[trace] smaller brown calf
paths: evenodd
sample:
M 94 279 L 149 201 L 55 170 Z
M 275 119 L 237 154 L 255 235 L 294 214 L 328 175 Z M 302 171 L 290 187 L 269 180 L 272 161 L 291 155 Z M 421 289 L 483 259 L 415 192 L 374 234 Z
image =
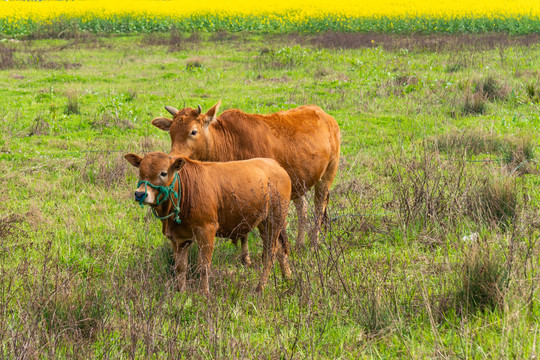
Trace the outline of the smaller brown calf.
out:
M 201 292 L 209 294 L 208 274 L 214 247 L 215 236 L 242 240 L 243 257 L 245 254 L 246 236 L 255 226 L 259 229 L 263 242 L 263 250 L 262 255 L 263 269 L 257 291 L 262 290 L 266 284 L 276 253 L 284 277 L 289 278 L 291 274 L 288 262 L 288 243 L 285 231 L 286 219 L 291 192 L 291 182 L 287 173 L 275 160 L 259 158 L 247 160 L 216 163 L 195 161 L 180 157 L 173 157 L 161 152 L 148 153 L 144 158 L 134 154 L 126 154 L 125 158 L 134 166 L 139 168 L 140 180 L 135 195 L 135 200 L 140 203 L 151 206 L 155 216 L 162 220 L 162 232 L 172 243 L 175 255 L 175 264 L 179 290 L 183 291 L 185 287 L 189 245 L 194 242 L 199 246 L 198 268 L 201 280 Z

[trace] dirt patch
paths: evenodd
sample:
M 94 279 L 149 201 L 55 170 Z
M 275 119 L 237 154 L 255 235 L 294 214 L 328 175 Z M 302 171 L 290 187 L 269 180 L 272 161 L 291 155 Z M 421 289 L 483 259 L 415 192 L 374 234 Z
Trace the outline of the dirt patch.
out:
M 349 33 L 327 32 L 322 34 L 312 35 L 303 35 L 295 34 L 291 35 L 291 40 L 299 44 L 308 44 L 323 48 L 335 48 L 348 49 L 382 47 L 386 50 L 411 49 L 429 51 L 438 51 L 459 50 L 471 48 L 480 50 L 484 50 L 514 46 L 528 46 L 540 43 L 540 34 L 531 34 L 520 36 L 514 36 L 496 33 L 477 35 L 468 34 L 450 35 L 435 34 L 427 35 L 414 34 L 410 35 L 403 35 L 376 33 Z

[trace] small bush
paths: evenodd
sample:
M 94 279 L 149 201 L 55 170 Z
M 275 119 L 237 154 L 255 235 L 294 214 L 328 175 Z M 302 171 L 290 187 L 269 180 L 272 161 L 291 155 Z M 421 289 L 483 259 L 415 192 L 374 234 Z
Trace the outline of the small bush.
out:
M 500 100 L 504 100 L 508 95 L 509 91 L 508 87 L 504 84 L 500 83 L 492 74 L 484 78 L 480 78 L 473 81 L 473 90 L 475 94 L 478 94 L 485 99 L 491 101 Z
M 464 97 L 462 108 L 462 113 L 465 115 L 480 115 L 485 113 L 487 109 L 487 102 L 484 97 L 480 94 L 476 93 L 472 93 L 467 92 Z
M 529 98 L 532 102 L 536 103 L 540 102 L 540 87 L 537 82 L 530 82 L 526 87 L 526 92 Z
M 488 246 L 477 243 L 472 245 L 471 249 L 464 254 L 460 277 L 461 282 L 455 294 L 455 305 L 458 313 L 472 313 L 486 309 L 493 310 L 497 308 L 503 309 L 504 295 L 508 286 L 508 272 L 504 260 L 501 256 L 496 255 Z
M 507 226 L 515 219 L 517 212 L 517 190 L 514 177 L 503 174 L 499 175 L 497 174 L 487 177 L 484 181 L 482 185 L 478 190 L 476 201 L 472 203 L 470 211 L 471 216 L 479 220 L 498 225 Z
M 203 68 L 203 63 L 201 59 L 197 58 L 191 58 L 193 59 L 188 59 L 186 63 L 186 69 L 190 71 Z
M 78 114 L 80 113 L 78 100 L 78 96 L 75 94 L 68 94 L 67 99 L 68 101 L 65 112 L 67 115 L 74 114 Z

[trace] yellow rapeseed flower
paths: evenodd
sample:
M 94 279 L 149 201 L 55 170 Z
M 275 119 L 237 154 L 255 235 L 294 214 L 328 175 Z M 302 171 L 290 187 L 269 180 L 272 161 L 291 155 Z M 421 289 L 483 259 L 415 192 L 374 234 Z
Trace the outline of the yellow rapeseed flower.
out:
M 390 0 L 374 2 L 346 0 L 325 1 L 317 0 L 298 0 L 293 2 L 281 0 L 270 0 L 262 2 L 256 2 L 245 0 L 209 0 L 204 2 L 189 0 L 120 0 L 112 2 L 108 0 L 78 0 L 69 2 L 57 1 L 0 1 L 0 18 L 14 21 L 21 19 L 47 20 L 62 17 L 91 18 L 95 17 L 108 18 L 119 16 L 141 16 L 179 18 L 203 14 L 222 14 L 227 16 L 242 15 L 252 15 L 279 14 L 283 17 L 300 21 L 306 18 L 322 18 L 330 15 L 347 18 L 396 17 L 427 16 L 431 17 L 490 16 L 515 16 L 519 15 L 540 16 L 540 0 L 489 0 L 451 0 L 430 1 L 424 0 L 414 0 L 404 1 Z

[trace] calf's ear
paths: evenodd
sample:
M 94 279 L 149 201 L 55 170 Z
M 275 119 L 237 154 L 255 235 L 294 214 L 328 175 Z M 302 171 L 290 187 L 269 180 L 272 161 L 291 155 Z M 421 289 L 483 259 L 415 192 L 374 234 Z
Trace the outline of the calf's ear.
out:
M 130 153 L 124 155 L 124 158 L 135 167 L 138 169 L 143 158 L 140 156 L 136 154 Z
M 170 173 L 173 173 L 179 171 L 185 164 L 185 160 L 181 157 L 177 157 L 179 158 L 174 159 L 172 164 L 170 167 Z
M 159 117 L 152 120 L 151 123 L 158 128 L 164 131 L 169 131 L 170 129 L 170 127 L 173 121 L 171 119 L 160 117 Z
M 205 123 L 205 127 L 208 127 L 211 123 L 217 119 L 217 115 L 219 108 L 221 104 L 221 100 L 219 100 L 217 104 L 216 104 L 210 109 L 209 109 L 205 115 L 206 117 Z

